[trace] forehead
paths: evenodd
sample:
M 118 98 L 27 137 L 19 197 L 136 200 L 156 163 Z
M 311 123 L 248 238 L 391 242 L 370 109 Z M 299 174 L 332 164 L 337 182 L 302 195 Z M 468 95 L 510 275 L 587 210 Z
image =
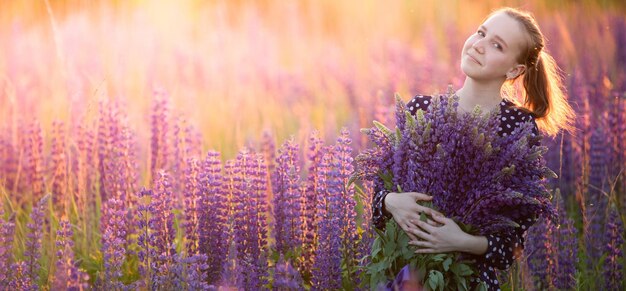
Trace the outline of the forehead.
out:
M 487 30 L 489 34 L 496 35 L 500 37 L 509 47 L 520 51 L 527 46 L 527 36 L 520 23 L 512 17 L 503 12 L 499 12 L 491 16 L 484 22 L 482 24 Z

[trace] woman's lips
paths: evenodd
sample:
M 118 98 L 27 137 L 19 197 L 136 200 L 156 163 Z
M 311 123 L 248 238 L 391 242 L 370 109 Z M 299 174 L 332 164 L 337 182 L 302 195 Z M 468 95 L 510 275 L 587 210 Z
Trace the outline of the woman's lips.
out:
M 482 65 L 476 58 L 468 54 L 466 55 L 473 61 L 480 65 Z

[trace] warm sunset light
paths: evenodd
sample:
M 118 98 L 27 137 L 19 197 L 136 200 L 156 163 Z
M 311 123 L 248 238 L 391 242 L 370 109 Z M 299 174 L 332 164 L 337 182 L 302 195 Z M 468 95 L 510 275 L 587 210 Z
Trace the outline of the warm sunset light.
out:
M 415 1 L 131 0 L 13 0 L 0 2 L 0 290 L 390 290 L 394 287 L 407 290 L 496 290 L 624 290 L 626 196 L 626 6 L 622 1 Z M 533 36 L 528 23 L 505 12 L 491 19 L 491 13 L 505 6 L 529 12 L 540 31 Z M 422 236 L 437 237 L 437 227 L 459 246 L 437 247 Z M 439 222 L 430 213 L 431 207 L 445 215 Z M 431 255 L 414 255 L 420 247 L 433 250 Z M 491 110 L 471 113 L 475 105 Z

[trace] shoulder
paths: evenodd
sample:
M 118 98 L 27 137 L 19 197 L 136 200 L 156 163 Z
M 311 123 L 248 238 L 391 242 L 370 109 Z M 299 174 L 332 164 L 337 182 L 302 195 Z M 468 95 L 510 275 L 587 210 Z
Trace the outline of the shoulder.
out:
M 533 134 L 538 135 L 538 128 L 535 119 L 534 114 L 527 109 L 522 107 L 517 106 L 509 100 L 505 99 L 501 103 L 501 125 L 499 128 L 499 132 L 502 136 L 506 136 L 510 134 L 518 127 L 524 123 L 529 122 L 533 124 Z
M 410 112 L 411 114 L 415 115 L 417 111 L 417 110 L 422 109 L 420 110 L 426 111 L 431 101 L 432 97 L 433 96 L 427 95 L 415 95 L 407 104 L 407 108 Z

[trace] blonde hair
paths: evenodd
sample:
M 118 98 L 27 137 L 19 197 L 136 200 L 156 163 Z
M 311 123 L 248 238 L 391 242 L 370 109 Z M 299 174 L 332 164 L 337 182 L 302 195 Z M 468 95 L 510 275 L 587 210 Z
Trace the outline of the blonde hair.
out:
M 533 16 L 528 12 L 509 7 L 495 10 L 490 16 L 500 12 L 505 13 L 519 22 L 525 30 L 529 36 L 527 48 L 518 56 L 517 62 L 526 66 L 524 73 L 509 82 L 511 87 L 519 77 L 523 77 L 523 89 L 521 93 L 524 101 L 521 106 L 534 115 L 539 130 L 549 136 L 554 136 L 561 130 L 573 132 L 573 122 L 575 114 L 572 108 L 568 103 L 563 87 L 561 74 L 555 60 L 545 49 L 545 38 Z

